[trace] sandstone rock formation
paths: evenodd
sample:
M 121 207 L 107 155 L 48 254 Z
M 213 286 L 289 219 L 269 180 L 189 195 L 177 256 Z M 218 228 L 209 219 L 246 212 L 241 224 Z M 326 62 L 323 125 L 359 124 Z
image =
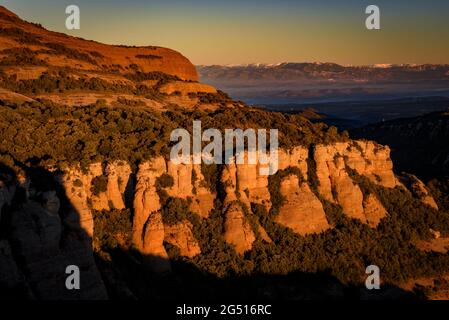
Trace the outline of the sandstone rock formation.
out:
M 140 250 L 141 254 L 144 256 L 144 260 L 148 266 L 150 266 L 154 272 L 159 273 L 163 273 L 170 272 L 171 268 L 168 255 L 163 244 L 165 236 L 165 231 L 164 226 L 160 212 L 152 212 L 149 216 L 144 228 L 143 233 L 142 246 Z
M 165 241 L 179 248 L 181 256 L 191 258 L 201 253 L 200 247 L 197 241 L 194 237 L 192 231 L 192 226 L 190 222 L 186 221 L 182 221 L 182 222 L 172 225 L 165 226 Z
M 378 199 L 374 194 L 370 194 L 364 199 L 363 203 L 364 213 L 367 223 L 372 227 L 376 227 L 382 218 L 386 217 L 387 216 L 387 212 L 386 210 Z
M 132 47 L 108 45 L 89 40 L 72 37 L 59 33 L 50 31 L 31 23 L 22 20 L 4 7 L 0 7 L 0 27 L 5 28 L 17 28 L 36 37 L 44 37 L 47 43 L 52 43 L 54 48 L 65 47 L 69 50 L 77 50 L 79 56 L 62 57 L 41 53 L 41 58 L 50 60 L 55 65 L 71 67 L 76 66 L 87 71 L 96 71 L 100 69 L 100 66 L 111 68 L 118 68 L 120 73 L 131 72 L 138 70 L 142 72 L 161 72 L 178 77 L 183 80 L 198 81 L 198 75 L 195 66 L 179 52 L 166 48 L 152 46 L 140 47 Z M 20 47 L 21 43 L 9 38 L 2 41 L 1 49 Z M 43 43 L 37 45 L 37 49 L 43 48 Z M 82 59 L 77 57 L 86 57 L 90 57 Z
M 202 217 L 207 218 L 211 209 L 213 208 L 215 196 L 205 186 L 205 179 L 201 171 L 201 165 L 193 164 L 175 164 L 171 161 L 167 161 L 166 164 L 167 169 L 166 173 L 172 177 L 174 182 L 173 186 L 166 190 L 170 196 L 186 199 L 190 198 L 192 200 L 190 209 Z
M 242 207 L 236 201 L 229 204 L 225 211 L 224 234 L 224 238 L 227 243 L 234 245 L 235 249 L 237 253 L 242 254 L 252 248 L 252 243 L 256 240 L 255 235 L 252 229 L 250 224 L 245 216 Z
M 392 188 L 399 185 L 399 184 L 392 170 L 392 164 L 389 154 L 389 148 L 378 145 L 370 141 L 353 141 L 345 143 L 339 143 L 329 146 L 316 146 L 314 153 L 314 159 L 316 163 L 316 171 L 319 182 L 318 191 L 325 200 L 339 204 L 347 215 L 365 222 L 368 220 L 371 225 L 376 225 L 380 217 L 386 216 L 385 210 L 376 198 L 370 196 L 364 201 L 362 192 L 359 186 L 353 181 L 348 172 L 348 168 L 355 171 L 356 173 L 369 179 L 374 183 L 387 188 Z
M 160 203 L 158 195 L 156 191 L 156 179 L 165 172 L 165 160 L 161 157 L 159 157 L 150 162 L 146 162 L 140 165 L 138 170 L 134 201 L 134 215 L 132 235 L 134 245 L 139 249 L 143 249 L 145 236 L 145 226 L 151 214 L 158 211 L 160 208 Z M 163 235 L 160 244 L 162 246 L 163 239 Z
M 379 145 L 370 141 L 351 141 L 349 142 L 342 142 L 327 146 L 321 145 L 316 146 L 314 153 L 314 159 L 316 163 L 317 174 L 319 181 L 319 193 L 327 200 L 333 202 L 336 200 L 332 194 L 332 178 L 339 176 L 334 173 L 334 169 L 338 167 L 338 172 L 341 176 L 342 171 L 346 165 L 350 168 L 354 170 L 360 175 L 368 177 L 371 181 L 384 187 L 393 188 L 399 184 L 392 171 L 393 165 L 389 155 L 390 151 L 388 147 Z
M 368 141 L 350 141 L 350 142 L 316 146 L 310 153 L 308 148 L 296 147 L 290 150 L 279 150 L 279 170 L 297 168 L 302 176 L 300 184 L 297 175 L 291 175 L 282 180 L 280 192 L 286 198 L 275 221 L 302 235 L 324 231 L 329 227 L 322 204 L 308 185 L 308 157 L 311 153 L 315 162 L 319 196 L 341 206 L 345 214 L 375 227 L 388 213 L 374 194 L 364 196 L 361 189 L 352 178 L 350 170 L 384 187 L 390 188 L 400 185 L 392 171 L 392 165 L 389 155 L 389 149 Z M 161 207 L 157 187 L 157 179 L 165 174 L 173 178 L 173 185 L 163 188 L 169 196 L 190 200 L 190 210 L 206 220 L 217 196 L 206 188 L 200 165 L 188 164 L 176 164 L 161 157 L 157 157 L 141 164 L 138 169 L 134 197 L 133 244 L 146 256 L 154 256 L 158 263 L 154 270 L 169 270 L 169 266 L 159 262 L 167 259 L 167 254 L 163 245 L 164 240 L 178 247 L 182 255 L 193 256 L 200 252 L 192 233 L 189 222 L 173 226 L 164 226 L 159 211 Z M 225 219 L 224 236 L 226 241 L 235 246 L 237 252 L 242 253 L 251 249 L 257 230 L 264 241 L 272 241 L 265 230 L 259 224 L 254 231 L 245 214 L 251 210 L 251 203 L 263 204 L 269 211 L 271 207 L 271 197 L 268 186 L 269 177 L 260 173 L 261 163 L 248 164 L 249 152 L 244 153 L 245 164 L 236 164 L 235 157 L 223 168 L 219 182 L 224 189 L 223 210 Z M 104 172 L 100 164 L 92 164 L 86 174 L 77 169 L 70 169 L 62 180 L 70 200 L 79 214 L 81 225 L 91 234 L 93 229 L 92 215 L 88 203 L 95 209 L 109 210 L 110 204 L 119 209 L 125 208 L 124 195 L 132 174 L 129 165 L 121 162 L 114 162 L 106 165 Z M 92 194 L 91 189 L 92 179 L 102 175 L 107 178 L 107 190 L 97 195 Z M 429 196 L 426 201 L 431 204 Z
M 286 198 L 280 209 L 275 221 L 280 224 L 290 228 L 298 234 L 303 235 L 322 232 L 330 227 L 327 221 L 323 206 L 319 200 L 310 189 L 307 183 L 303 182 L 300 184 L 297 175 L 288 175 L 281 183 L 281 193 Z
M 22 213 L 17 213 L 15 223 L 18 229 L 30 228 L 25 222 L 30 215 L 37 216 L 44 233 L 38 234 L 30 232 L 22 239 L 22 230 L 14 238 L 23 255 L 32 260 L 43 250 L 57 256 L 61 255 L 62 223 L 75 232 L 85 232 L 83 246 L 89 246 L 94 231 L 93 210 L 103 210 L 133 208 L 132 241 L 135 248 L 141 252 L 145 262 L 154 272 L 161 273 L 169 272 L 171 268 L 168 255 L 164 246 L 164 241 L 177 247 L 182 256 L 193 257 L 202 252 L 194 235 L 191 223 L 186 220 L 164 226 L 159 192 L 164 191 L 168 196 L 189 200 L 190 211 L 207 220 L 218 194 L 210 192 L 200 165 L 188 164 L 175 164 L 159 156 L 140 164 L 134 175 L 129 164 L 119 161 L 104 164 L 94 163 L 83 169 L 78 166 L 69 167 L 56 177 L 63 188 L 72 210 L 64 213 L 64 222 L 59 217 L 61 204 L 55 191 L 48 191 L 41 194 L 41 204 L 31 202 L 25 206 Z M 389 188 L 402 185 L 394 176 L 388 148 L 364 141 L 318 145 L 312 149 L 297 147 L 290 150 L 279 150 L 279 170 L 296 169 L 295 173 L 282 178 L 279 192 L 285 198 L 274 221 L 301 235 L 323 232 L 331 227 L 327 221 L 321 198 L 341 206 L 346 215 L 374 227 L 388 214 L 375 194 L 364 194 L 353 178 L 353 173 L 366 177 L 374 183 Z M 264 165 L 259 162 L 248 164 L 249 153 L 245 153 L 245 164 L 236 164 L 234 157 L 229 164 L 219 167 L 220 176 L 217 185 L 222 192 L 222 207 L 224 220 L 223 231 L 224 240 L 233 246 L 238 254 L 243 254 L 252 248 L 257 233 L 263 241 L 271 242 L 270 237 L 251 212 L 251 203 L 263 205 L 269 211 L 272 207 L 268 176 L 262 175 L 260 170 Z M 431 196 L 419 180 L 409 177 L 407 181 L 414 194 L 433 207 Z M 11 201 L 12 185 L 1 181 L 0 196 L 0 207 Z M 312 159 L 316 164 L 317 190 L 311 189 L 308 163 Z M 94 180 L 100 177 L 105 181 L 105 190 L 94 192 Z M 162 187 L 158 179 L 165 175 L 171 176 L 174 184 Z M 28 189 L 30 180 L 23 176 L 19 186 Z M 132 205 L 126 199 L 128 194 L 132 199 Z
M 179 93 L 182 95 L 186 96 L 190 93 L 217 93 L 217 90 L 213 87 L 209 85 L 205 84 L 177 81 L 172 81 L 162 86 L 160 89 L 161 92 L 170 95 L 175 93 Z
M 403 173 L 400 177 L 400 181 L 412 192 L 413 196 L 417 197 L 423 203 L 429 206 L 434 209 L 438 210 L 438 206 L 423 182 L 421 181 L 415 176 L 411 174 L 407 174 Z
M 68 222 L 71 226 L 76 227 L 78 226 L 86 232 L 88 236 L 93 237 L 93 218 L 91 210 L 88 203 L 88 196 L 90 192 L 92 177 L 89 173 L 85 173 L 79 168 L 69 168 L 66 172 L 56 177 L 57 179 L 63 187 L 70 204 L 73 209 L 71 213 L 68 213 Z M 88 170 L 91 171 L 97 166 L 93 165 Z
M 109 163 L 106 168 L 105 173 L 108 179 L 107 188 L 107 192 L 106 190 L 108 200 L 112 205 L 116 209 L 125 209 L 125 192 L 129 183 L 131 175 L 131 170 L 130 165 L 122 161 L 117 162 Z

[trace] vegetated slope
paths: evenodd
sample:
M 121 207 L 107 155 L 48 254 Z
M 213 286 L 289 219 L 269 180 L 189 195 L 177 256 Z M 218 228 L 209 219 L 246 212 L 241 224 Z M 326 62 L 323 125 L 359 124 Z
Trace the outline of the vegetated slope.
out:
M 432 178 L 449 174 L 449 145 L 447 142 L 449 138 L 449 113 L 446 111 L 440 111 L 416 117 L 393 120 L 367 126 L 353 131 L 354 136 L 375 140 L 382 144 L 386 144 L 390 146 L 392 150 L 392 157 L 398 170 L 415 173 L 424 178 Z
M 446 111 L 439 111 L 426 114 L 422 116 L 393 120 L 367 126 L 362 128 L 356 129 L 351 132 L 354 137 L 371 139 L 383 144 L 388 144 L 392 150 L 391 156 L 395 164 L 395 169 L 398 173 L 403 171 L 415 174 L 425 181 L 440 206 L 447 206 L 449 203 L 449 147 L 447 142 L 449 138 L 449 113 Z

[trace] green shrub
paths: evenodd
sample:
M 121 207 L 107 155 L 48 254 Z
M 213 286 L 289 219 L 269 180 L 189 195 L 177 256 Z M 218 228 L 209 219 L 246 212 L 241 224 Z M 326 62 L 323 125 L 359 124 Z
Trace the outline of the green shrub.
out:
M 103 176 L 99 176 L 92 179 L 92 182 L 91 191 L 93 194 L 98 196 L 100 193 L 108 191 L 107 190 L 108 179 L 107 176 L 101 175 Z
M 132 228 L 131 213 L 129 209 L 121 210 L 114 209 L 109 211 L 93 211 L 94 225 L 94 233 L 93 237 L 94 247 L 103 250 L 111 250 L 120 247 L 128 250 L 131 246 L 131 234 Z

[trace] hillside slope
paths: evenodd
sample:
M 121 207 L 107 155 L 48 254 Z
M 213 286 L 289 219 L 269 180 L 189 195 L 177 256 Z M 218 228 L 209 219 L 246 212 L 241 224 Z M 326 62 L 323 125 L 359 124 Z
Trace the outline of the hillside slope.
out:
M 398 169 L 407 172 L 412 172 L 426 178 L 433 178 L 441 176 L 447 176 L 449 172 L 449 147 L 447 142 L 449 138 L 449 113 L 445 111 L 431 113 L 421 116 L 410 118 L 406 118 L 389 121 L 367 126 L 353 131 L 353 134 L 357 136 L 375 140 L 383 144 L 388 144 L 393 150 L 393 158 Z
M 213 108 L 230 102 L 229 98 L 211 86 L 198 83 L 198 76 L 195 68 L 186 57 L 173 50 L 154 46 L 136 47 L 107 45 L 46 30 L 39 25 L 24 21 L 4 7 L 0 7 L 0 88 L 10 91 L 9 98 L 14 101 L 18 101 L 13 93 L 22 94 L 31 99 L 45 99 L 68 105 L 86 105 L 102 99 L 108 104 L 124 102 L 133 105 L 141 105 L 156 109 L 163 109 L 165 105 L 176 104 L 188 107 L 202 106 Z

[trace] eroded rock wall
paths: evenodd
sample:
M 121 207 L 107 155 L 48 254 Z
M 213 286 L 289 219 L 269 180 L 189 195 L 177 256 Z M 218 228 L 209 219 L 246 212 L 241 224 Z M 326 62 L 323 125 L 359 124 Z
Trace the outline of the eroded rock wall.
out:
M 258 234 L 263 241 L 270 242 L 270 236 L 251 211 L 252 204 L 263 205 L 269 212 L 273 205 L 270 190 L 270 177 L 262 174 L 260 169 L 267 165 L 257 162 L 253 164 L 248 163 L 249 154 L 245 153 L 245 164 L 237 164 L 234 157 L 228 164 L 217 167 L 215 186 L 219 192 L 211 192 L 210 178 L 203 175 L 201 164 L 176 164 L 161 157 L 142 162 L 133 173 L 129 164 L 121 161 L 114 161 L 106 164 L 94 163 L 85 168 L 74 166 L 55 175 L 67 198 L 68 206 L 61 221 L 61 203 L 55 191 L 42 192 L 39 204 L 29 203 L 15 216 L 13 238 L 21 253 L 31 261 L 43 252 L 59 255 L 61 251 L 61 225 L 85 234 L 85 239 L 92 239 L 94 232 L 93 210 L 131 209 L 133 214 L 131 237 L 134 248 L 141 252 L 145 261 L 153 271 L 161 273 L 171 271 L 169 259 L 163 242 L 169 243 L 178 248 L 180 255 L 191 258 L 201 253 L 200 241 L 195 236 L 192 223 L 187 220 L 164 224 L 164 211 L 161 207 L 161 192 L 166 196 L 185 199 L 191 213 L 196 214 L 200 222 L 208 218 L 216 200 L 220 200 L 223 217 L 223 238 L 240 254 L 250 250 Z M 354 178 L 354 173 L 367 178 L 372 182 L 386 188 L 406 185 L 423 202 L 437 210 L 436 204 L 424 184 L 415 177 L 407 177 L 407 183 L 401 182 L 394 175 L 388 148 L 368 141 L 350 141 L 328 145 L 318 145 L 312 148 L 296 147 L 290 150 L 279 150 L 278 172 L 294 169 L 290 174 L 282 176 L 279 193 L 284 197 L 274 221 L 303 236 L 324 231 L 332 227 L 327 220 L 323 200 L 340 206 L 346 215 L 374 227 L 388 214 L 376 194 L 365 194 Z M 1 181 L 0 188 L 0 210 L 11 202 L 15 186 Z M 41 234 L 19 231 L 32 228 L 29 216 L 37 216 L 42 229 Z M 29 180 L 25 176 L 19 184 L 28 196 Z M 164 176 L 170 176 L 173 183 L 168 186 L 162 186 L 159 179 Z M 94 186 L 99 177 L 103 180 L 103 187 Z M 132 201 L 125 201 L 130 196 Z M 92 243 L 87 240 L 84 245 Z

